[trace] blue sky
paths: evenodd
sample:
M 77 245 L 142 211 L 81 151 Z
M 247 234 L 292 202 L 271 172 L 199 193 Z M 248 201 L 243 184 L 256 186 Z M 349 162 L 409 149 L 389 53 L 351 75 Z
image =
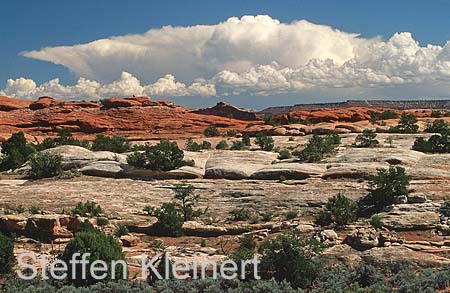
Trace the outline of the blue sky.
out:
M 33 79 L 38 85 L 54 78 L 59 78 L 62 84 L 74 84 L 81 74 L 72 72 L 65 66 L 22 56 L 20 52 L 36 50 L 46 47 L 71 46 L 91 42 L 99 39 L 130 34 L 142 34 L 152 28 L 159 28 L 166 25 L 186 27 L 199 24 L 214 25 L 225 21 L 230 17 L 235 16 L 267 14 L 283 23 L 304 19 L 315 24 L 326 25 L 345 32 L 361 34 L 364 39 L 381 36 L 385 42 L 397 32 L 411 32 L 414 39 L 424 46 L 430 43 L 443 47 L 450 38 L 450 18 L 447 14 L 450 10 L 450 1 L 321 1 L 231 1 L 142 1 L 138 0 L 130 1 L 98 0 L 58 1 L 54 0 L 30 1 L 3 1 L 2 6 L 2 16 L 0 20 L 0 37 L 3 41 L 0 47 L 0 89 L 4 88 L 7 79 L 16 79 L 21 77 Z M 259 101 L 271 104 L 271 97 L 278 96 L 289 101 L 294 94 L 265 94 Z M 390 88 L 381 95 L 403 95 Z M 102 81 L 103 76 L 95 76 L 97 80 Z M 246 106 L 259 102 L 242 103 Z M 193 82 L 184 78 L 183 83 Z M 351 92 L 348 97 L 355 95 Z M 323 99 L 327 98 L 325 93 Z

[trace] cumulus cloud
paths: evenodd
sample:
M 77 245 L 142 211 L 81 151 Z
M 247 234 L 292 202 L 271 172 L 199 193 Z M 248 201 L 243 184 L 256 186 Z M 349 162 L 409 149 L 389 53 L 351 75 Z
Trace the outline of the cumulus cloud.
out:
M 450 88 L 450 42 L 443 46 L 433 45 L 421 46 L 409 32 L 396 33 L 387 41 L 377 38 L 363 38 L 356 34 L 341 31 L 328 26 L 314 24 L 304 20 L 284 23 L 265 15 L 234 17 L 215 25 L 200 25 L 185 27 L 166 26 L 159 29 L 152 29 L 143 34 L 119 36 L 72 46 L 50 47 L 35 51 L 24 52 L 24 56 L 63 65 L 81 78 L 75 86 L 62 86 L 57 79 L 38 86 L 30 79 L 9 80 L 4 93 L 29 96 L 51 91 L 69 98 L 140 94 L 155 96 L 203 96 L 248 94 L 253 95 L 266 95 L 344 89 L 347 94 L 362 94 L 379 90 L 389 92 L 412 87 L 423 87 L 428 95 L 441 94 Z
M 163 77 L 153 84 L 143 86 L 137 78 L 128 72 L 122 72 L 120 79 L 103 85 L 96 81 L 89 80 L 85 78 L 79 78 L 75 86 L 65 86 L 60 83 L 59 79 L 53 79 L 38 86 L 32 79 L 20 78 L 15 80 L 9 79 L 4 90 L 0 91 L 0 95 L 4 95 L 17 98 L 28 99 L 35 99 L 41 96 L 51 96 L 60 99 L 72 100 L 79 99 L 92 99 L 116 96 L 117 97 L 129 97 L 135 95 L 146 95 L 162 97 L 173 96 L 184 96 L 188 95 L 195 96 L 211 96 L 216 94 L 214 85 L 208 84 L 204 82 L 195 82 L 188 86 L 182 83 L 176 81 L 174 77 L 170 75 Z

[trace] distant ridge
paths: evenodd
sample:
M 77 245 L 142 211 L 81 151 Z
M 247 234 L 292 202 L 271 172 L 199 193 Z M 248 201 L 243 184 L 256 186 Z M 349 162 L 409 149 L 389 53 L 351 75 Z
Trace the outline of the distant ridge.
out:
M 259 112 L 263 114 L 269 113 L 276 114 L 280 114 L 288 112 L 292 110 L 312 110 L 322 108 L 340 108 L 357 107 L 380 108 L 387 108 L 399 110 L 420 109 L 434 109 L 439 110 L 450 109 L 450 100 L 348 100 L 343 102 L 325 103 L 298 104 L 291 106 L 285 106 L 269 107 Z

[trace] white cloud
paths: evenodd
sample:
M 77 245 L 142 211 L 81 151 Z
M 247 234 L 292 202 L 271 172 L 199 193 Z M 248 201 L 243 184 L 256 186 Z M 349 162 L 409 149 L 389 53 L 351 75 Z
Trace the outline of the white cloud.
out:
M 443 46 L 432 45 L 422 46 L 407 32 L 394 34 L 387 42 L 377 38 L 365 39 L 356 34 L 340 31 L 328 26 L 314 24 L 304 20 L 283 23 L 268 16 L 252 16 L 234 17 L 215 25 L 201 25 L 186 27 L 165 27 L 150 30 L 143 34 L 119 36 L 73 46 L 51 47 L 23 53 L 28 57 L 60 64 L 68 68 L 81 78 L 75 86 L 62 86 L 57 79 L 38 86 L 32 81 L 25 79 L 9 80 L 4 92 L 20 96 L 34 96 L 46 92 L 53 92 L 67 98 L 141 94 L 156 96 L 203 96 L 247 94 L 254 95 L 267 95 L 284 93 L 320 92 L 343 88 L 347 94 L 359 95 L 376 91 L 396 92 L 403 90 L 403 94 L 413 96 L 416 92 L 407 90 L 416 87 L 427 89 L 426 94 L 430 96 L 441 94 L 450 88 L 450 42 Z M 120 80 L 113 81 L 120 75 Z
M 24 78 L 20 78 L 15 80 L 9 79 L 4 90 L 0 91 L 0 95 L 6 95 L 12 97 L 32 100 L 42 96 L 51 96 L 58 99 L 67 100 L 102 98 L 114 96 L 119 97 L 129 97 L 135 95 L 141 95 L 143 94 L 162 97 L 169 96 L 184 96 L 188 95 L 195 96 L 208 96 L 215 95 L 215 89 L 214 85 L 199 82 L 195 82 L 188 86 L 175 80 L 174 76 L 168 75 L 162 78 L 155 83 L 150 85 L 142 86 L 137 78 L 127 72 L 122 72 L 120 79 L 111 83 L 102 85 L 99 82 L 90 80 L 81 77 L 74 86 L 65 86 L 60 84 L 59 79 L 54 79 L 37 86 L 33 80 Z

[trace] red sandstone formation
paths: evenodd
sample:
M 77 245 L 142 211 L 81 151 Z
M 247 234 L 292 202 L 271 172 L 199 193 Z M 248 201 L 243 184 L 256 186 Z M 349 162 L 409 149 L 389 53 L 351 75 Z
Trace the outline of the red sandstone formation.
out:
M 250 121 L 259 120 L 256 113 L 248 110 L 241 109 L 232 105 L 222 102 L 218 102 L 214 107 L 196 110 L 192 112 L 207 115 L 212 115 L 224 117 L 233 118 L 241 120 L 246 120 Z
M 25 100 L 22 100 L 11 98 L 4 96 L 0 96 L 0 111 L 10 111 L 19 109 L 28 108 L 30 104 L 30 102 Z
M 23 108 L 8 112 L 0 111 L 0 140 L 7 139 L 13 132 L 24 131 L 30 137 L 34 137 L 33 141 L 41 141 L 46 137 L 56 135 L 57 130 L 63 128 L 71 129 L 75 137 L 86 139 L 93 139 L 96 134 L 101 133 L 126 135 L 132 140 L 143 140 L 163 138 L 184 138 L 201 136 L 205 128 L 211 124 L 216 125 L 220 130 L 225 131 L 230 129 L 241 131 L 247 126 L 248 122 L 230 118 L 192 113 L 189 109 L 179 106 L 167 101 L 152 101 L 148 98 L 141 97 L 125 99 L 115 98 L 106 100 L 107 107 L 93 102 L 62 102 L 49 97 L 44 97 L 31 104 L 29 108 Z

